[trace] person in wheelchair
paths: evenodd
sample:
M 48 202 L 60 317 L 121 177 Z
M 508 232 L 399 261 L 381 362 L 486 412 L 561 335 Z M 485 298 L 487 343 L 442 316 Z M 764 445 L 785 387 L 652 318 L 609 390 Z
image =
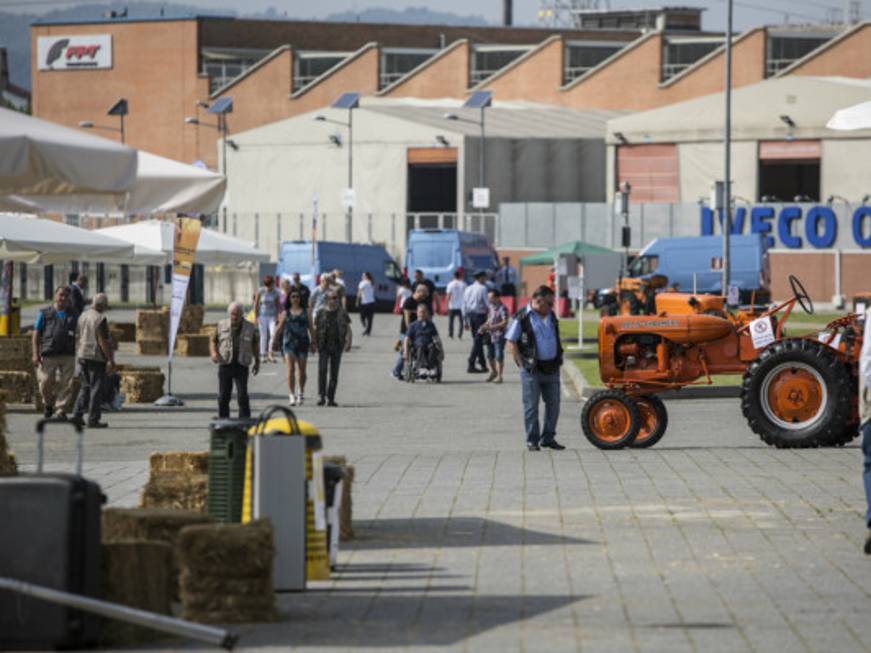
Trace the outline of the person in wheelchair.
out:
M 411 363 L 411 370 L 414 375 L 423 378 L 440 378 L 441 362 L 443 354 L 442 344 L 436 327 L 431 318 L 430 310 L 425 303 L 420 303 L 417 307 L 417 319 L 409 325 L 403 344 L 403 357 L 406 361 Z

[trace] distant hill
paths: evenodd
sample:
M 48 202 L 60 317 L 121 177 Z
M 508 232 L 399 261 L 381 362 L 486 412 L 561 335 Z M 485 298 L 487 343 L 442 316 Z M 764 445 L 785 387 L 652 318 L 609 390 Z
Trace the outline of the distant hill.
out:
M 85 20 L 102 18 L 107 12 L 127 9 L 129 17 L 180 17 L 194 15 L 241 15 L 233 10 L 210 10 L 183 4 L 142 1 L 124 2 L 118 0 L 101 4 L 95 3 L 54 10 L 39 14 L 16 14 L 0 11 L 0 47 L 6 47 L 9 55 L 10 75 L 11 82 L 26 89 L 31 89 L 30 60 L 30 24 L 37 20 L 55 21 L 60 20 Z M 372 8 L 359 12 L 344 12 L 328 15 L 323 20 L 346 22 L 461 25 L 486 26 L 488 22 L 480 15 L 464 16 L 446 12 L 438 12 L 423 8 L 409 8 L 402 10 Z M 263 12 L 244 14 L 245 17 L 272 19 L 294 19 L 273 9 Z

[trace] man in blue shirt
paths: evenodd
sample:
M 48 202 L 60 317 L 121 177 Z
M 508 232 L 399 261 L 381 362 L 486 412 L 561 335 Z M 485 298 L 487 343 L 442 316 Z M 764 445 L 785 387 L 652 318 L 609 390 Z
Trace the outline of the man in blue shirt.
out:
M 437 352 L 433 345 L 440 341 L 437 329 L 432 321 L 428 306 L 424 303 L 419 303 L 416 310 L 416 320 L 409 325 L 403 345 L 403 355 L 406 360 L 415 355 L 419 356 L 420 365 L 419 373 L 424 376 L 429 376 L 438 365 Z
M 60 286 L 55 291 L 53 304 L 43 309 L 37 314 L 32 335 L 32 357 L 43 405 L 45 417 L 66 420 L 73 407 L 73 391 L 75 359 L 77 314 L 73 312 L 70 303 L 71 292 L 69 286 Z
M 560 367 L 563 361 L 563 352 L 559 337 L 558 320 L 552 309 L 555 299 L 554 291 L 547 286 L 539 286 L 533 294 L 530 305 L 520 312 L 512 322 L 506 335 L 514 361 L 520 369 L 527 447 L 529 451 L 539 451 L 541 446 L 556 450 L 566 449 L 555 440 L 560 404 Z M 539 425 L 539 399 L 544 401 L 545 410 L 543 429 Z
M 868 530 L 864 547 L 864 553 L 871 555 L 871 308 L 865 312 L 865 319 L 863 343 L 860 355 L 859 403 L 860 419 L 860 430 L 863 436 L 862 447 L 864 457 L 863 478 L 867 504 L 866 523 Z
M 486 322 L 488 313 L 488 289 L 484 282 L 487 275 L 486 271 L 480 270 L 474 274 L 474 283 L 464 290 L 463 307 L 464 321 L 473 338 L 472 346 L 468 362 L 467 373 L 484 373 L 488 372 L 484 351 L 484 338 L 480 331 L 481 326 Z

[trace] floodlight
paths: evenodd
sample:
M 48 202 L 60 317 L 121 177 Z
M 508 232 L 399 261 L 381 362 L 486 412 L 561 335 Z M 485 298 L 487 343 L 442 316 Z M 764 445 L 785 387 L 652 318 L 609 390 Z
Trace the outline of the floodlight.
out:
M 79 128 L 93 128 L 95 124 L 91 121 L 83 120 L 78 123 Z
M 313 117 L 313 120 L 322 122 L 326 122 L 327 120 L 326 116 L 322 115 L 323 114 L 318 114 Z
M 621 132 L 614 132 L 614 136 L 620 143 L 624 144 L 628 144 L 628 140 L 625 135 Z
M 227 143 L 234 151 L 238 151 L 239 150 L 239 146 L 235 141 L 231 139 L 227 139 Z
M 207 110 L 208 113 L 217 114 L 225 114 L 233 112 L 233 102 L 232 97 L 221 97 L 213 103 Z
M 344 92 L 331 106 L 332 108 L 341 109 L 353 109 L 359 107 L 360 93 L 356 92 Z
M 469 97 L 463 105 L 464 108 L 468 108 L 481 109 L 492 106 L 492 91 L 476 91 Z
M 446 113 L 445 115 L 444 113 L 444 118 L 448 120 L 455 120 L 453 121 L 459 120 L 459 116 L 457 114 L 451 113 Z
M 436 141 L 440 144 L 446 146 L 450 145 L 448 140 L 444 135 L 440 134 L 436 135 Z
M 329 137 L 330 142 L 335 145 L 339 147 L 341 147 L 342 143 L 340 134 L 330 134 Z
M 793 121 L 789 115 L 781 115 L 780 120 L 789 127 L 791 128 L 795 128 L 796 126 L 795 122 Z
M 128 114 L 128 102 L 125 98 L 121 98 L 108 110 L 107 115 L 118 116 L 124 116 Z

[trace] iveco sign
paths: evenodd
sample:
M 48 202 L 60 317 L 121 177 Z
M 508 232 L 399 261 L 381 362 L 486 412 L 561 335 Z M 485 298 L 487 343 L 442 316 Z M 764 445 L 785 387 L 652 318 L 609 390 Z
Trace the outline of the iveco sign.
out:
M 826 249 L 834 247 L 845 249 L 860 249 L 871 248 L 871 205 L 863 205 L 853 208 L 843 204 L 835 206 L 821 205 L 785 205 L 778 208 L 771 206 L 737 207 L 732 216 L 732 234 L 761 233 L 767 235 L 769 246 L 791 249 Z M 717 214 L 715 230 L 715 212 L 706 206 L 701 208 L 701 235 L 721 234 L 722 216 Z
M 38 37 L 37 50 L 38 70 L 100 69 L 108 69 L 112 67 L 112 40 L 110 34 L 100 34 L 96 35 L 60 36 Z

